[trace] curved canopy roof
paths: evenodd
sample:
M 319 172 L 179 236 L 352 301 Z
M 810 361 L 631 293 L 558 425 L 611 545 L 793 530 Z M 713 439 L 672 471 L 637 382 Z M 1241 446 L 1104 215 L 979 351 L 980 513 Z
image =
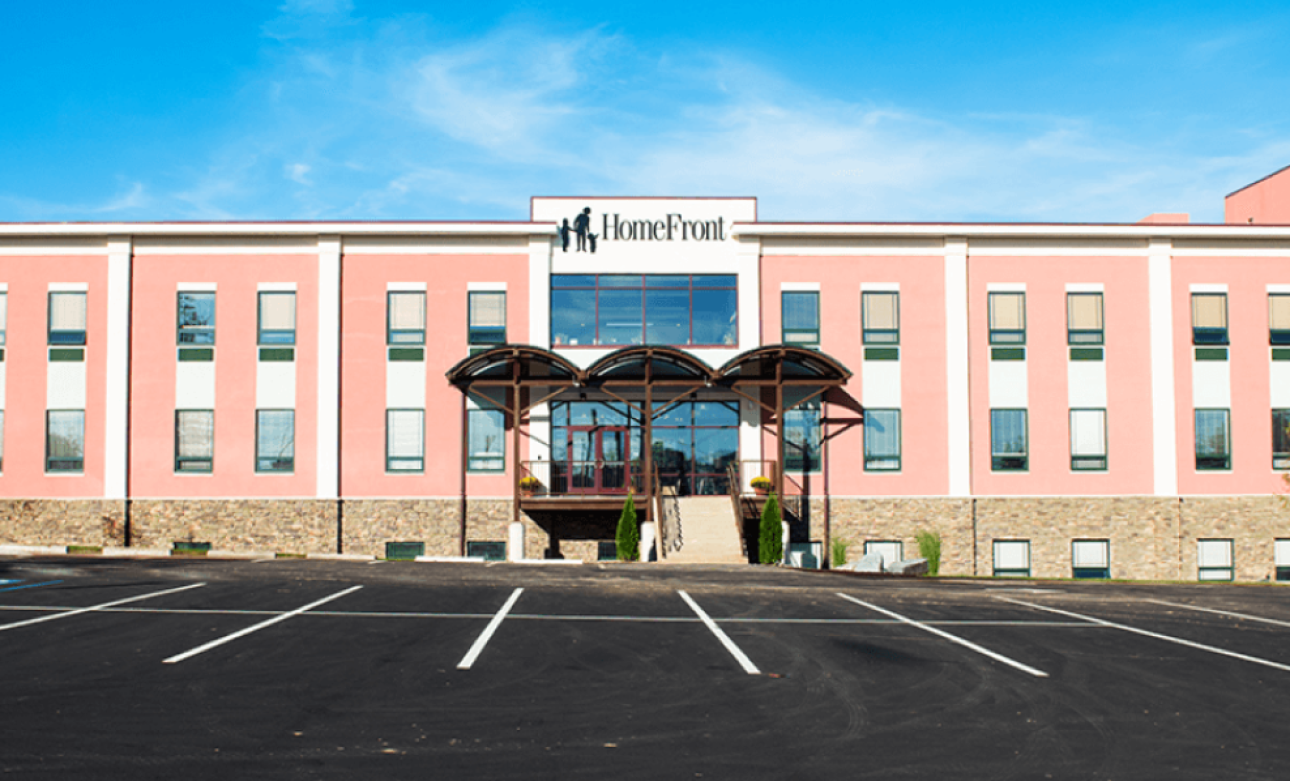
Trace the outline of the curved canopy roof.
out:
M 780 378 L 787 380 L 815 380 L 830 384 L 844 384 L 853 375 L 841 362 L 819 351 L 794 345 L 779 344 L 760 347 L 744 352 L 733 358 L 716 371 L 718 376 L 723 381 L 758 380 L 773 380 Z
M 602 357 L 586 370 L 585 375 L 589 383 L 599 379 L 644 379 L 647 365 L 650 373 L 654 380 L 685 379 L 705 382 L 713 380 L 713 371 L 706 363 L 689 353 L 675 347 L 655 345 L 641 345 L 622 348 Z
M 476 380 L 497 380 L 516 379 L 515 369 L 518 365 L 518 380 L 535 380 L 550 379 L 554 385 L 564 382 L 577 383 L 582 379 L 582 370 L 558 354 L 542 348 L 529 345 L 511 344 L 499 346 L 469 357 L 459 362 L 447 372 L 448 381 L 455 385 L 467 385 Z

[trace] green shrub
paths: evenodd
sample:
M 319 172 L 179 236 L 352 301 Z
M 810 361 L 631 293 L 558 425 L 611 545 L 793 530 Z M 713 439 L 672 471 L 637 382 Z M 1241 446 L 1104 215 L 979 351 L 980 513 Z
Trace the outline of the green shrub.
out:
M 771 493 L 762 511 L 760 526 L 759 545 L 758 551 L 760 563 L 765 564 L 779 563 L 783 559 L 781 514 L 776 495 Z
M 919 531 L 916 536 L 920 557 L 926 559 L 928 563 L 928 574 L 935 577 L 938 573 L 941 556 L 941 550 L 942 542 L 939 533 L 928 531 Z
M 617 559 L 621 561 L 636 561 L 639 557 L 639 530 L 633 496 L 630 492 L 625 501 L 618 524 L 616 535 Z
M 832 539 L 830 548 L 831 568 L 837 568 L 841 567 L 847 563 L 847 555 L 848 545 L 846 541 L 838 539 Z

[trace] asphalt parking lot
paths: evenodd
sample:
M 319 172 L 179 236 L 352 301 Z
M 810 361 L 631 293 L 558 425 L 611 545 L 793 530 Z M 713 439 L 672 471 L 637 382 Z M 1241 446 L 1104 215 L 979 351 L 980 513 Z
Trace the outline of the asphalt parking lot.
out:
M 0 770 L 21 778 L 588 778 L 1283 779 L 1290 775 L 1290 591 L 1276 586 L 1098 584 L 1030 581 L 880 579 L 747 567 L 680 568 L 652 565 L 559 567 L 375 562 L 58 559 L 0 559 L 0 643 L 4 696 L 0 716 Z

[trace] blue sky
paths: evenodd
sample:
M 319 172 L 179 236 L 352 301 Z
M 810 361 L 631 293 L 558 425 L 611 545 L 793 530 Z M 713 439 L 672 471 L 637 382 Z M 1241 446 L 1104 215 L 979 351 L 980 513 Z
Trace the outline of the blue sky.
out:
M 915 3 L 819 2 L 802 5 L 722 2 L 510 3 L 341 0 L 21 3 L 0 3 L 0 221 L 299 219 L 527 219 L 530 195 L 754 195 L 765 220 L 1072 221 L 1132 222 L 1154 211 L 1189 211 L 1194 221 L 1221 222 L 1223 195 L 1290 163 L 1290 5 L 1252 2 L 1227 11 L 1212 3 Z

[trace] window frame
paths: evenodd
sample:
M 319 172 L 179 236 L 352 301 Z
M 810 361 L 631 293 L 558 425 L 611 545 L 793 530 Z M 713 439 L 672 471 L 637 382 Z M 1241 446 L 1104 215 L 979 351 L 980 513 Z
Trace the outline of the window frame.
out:
M 1192 344 L 1196 346 L 1224 346 L 1229 345 L 1230 313 L 1226 292 L 1192 292 L 1190 300 L 1191 310 Z M 1219 328 L 1197 326 L 1197 304 L 1199 300 L 1204 298 L 1218 298 L 1222 300 L 1223 326 Z
M 1027 331 L 1026 292 L 1009 290 L 987 291 L 989 344 L 1001 346 L 1022 346 L 1026 345 Z M 1011 297 L 1020 297 L 1020 329 L 1000 328 L 995 328 L 995 321 L 996 301 L 1004 296 Z
M 740 340 L 739 323 L 739 274 L 551 274 L 548 302 L 551 311 L 549 330 L 550 343 L 553 349 L 612 349 L 656 343 L 648 341 L 649 310 L 648 293 L 652 291 L 688 291 L 688 343 L 666 342 L 668 346 L 692 348 L 738 349 Z M 635 291 L 640 291 L 640 333 L 638 339 L 624 342 L 604 342 L 601 335 L 601 293 Z M 696 328 L 695 305 L 699 294 L 714 291 L 731 293 L 733 307 L 724 342 L 696 342 L 695 337 Z M 575 344 L 557 340 L 556 297 L 561 293 L 580 293 L 591 294 L 591 309 L 586 314 L 590 322 L 590 342 Z M 631 277 L 640 277 L 640 286 L 620 284 L 605 284 L 601 281 L 608 278 L 626 279 Z M 687 286 L 650 284 L 651 279 L 678 279 L 687 278 Z M 730 284 L 716 284 L 712 279 L 730 279 Z M 578 279 L 578 282 L 561 282 L 560 279 Z
M 1290 539 L 1282 538 L 1276 538 L 1274 541 L 1274 581 L 1290 581 Z
M 1105 303 L 1103 291 L 1067 291 L 1067 342 L 1069 346 L 1102 346 L 1105 341 Z M 1096 329 L 1074 327 L 1074 302 L 1080 298 L 1095 298 L 1097 302 L 1098 319 L 1099 323 Z
M 407 474 L 423 474 L 425 470 L 425 447 L 426 443 L 425 420 L 425 410 L 420 408 L 387 408 L 386 413 L 385 440 L 385 473 L 394 475 Z M 415 457 L 407 456 L 392 456 L 391 447 L 394 441 L 393 432 L 393 415 L 415 413 L 419 414 L 419 445 L 420 455 Z M 393 469 L 394 462 L 407 462 L 415 465 L 408 468 Z
M 1275 346 L 1281 346 L 1290 345 L 1290 328 L 1286 328 L 1274 329 L 1272 325 L 1273 321 L 1273 308 L 1275 300 L 1285 300 L 1287 307 L 1290 307 L 1290 293 L 1275 292 L 1268 294 L 1268 300 L 1269 309 L 1268 313 L 1269 321 L 1269 344 Z
M 1290 470 L 1290 409 L 1284 408 L 1273 408 L 1271 412 L 1272 436 L 1272 469 L 1278 471 Z M 1278 426 L 1278 417 L 1282 418 L 1283 425 Z M 1278 450 L 1278 445 L 1281 445 L 1282 449 Z
M 884 570 L 887 562 L 883 549 L 895 546 L 898 552 L 898 558 L 894 559 L 892 563 L 898 562 L 904 560 L 903 540 L 882 539 L 864 540 L 864 555 L 867 556 L 873 553 L 882 553 L 884 562 Z
M 781 342 L 795 346 L 818 349 L 820 345 L 821 329 L 820 291 L 790 290 L 781 290 Z M 788 304 L 790 297 L 800 297 L 814 300 L 814 328 L 791 328 L 787 326 Z M 804 336 L 813 338 L 799 338 Z
M 1072 577 L 1076 579 L 1110 579 L 1110 540 L 1103 538 L 1098 539 L 1072 539 L 1071 544 L 1071 555 Z M 1078 552 L 1081 546 L 1090 546 L 1097 545 L 1101 546 L 1103 553 L 1100 565 L 1096 566 L 1087 563 L 1081 564 Z
M 789 440 L 785 438 L 783 471 L 787 473 L 791 472 L 810 474 L 820 474 L 822 467 L 822 445 L 823 441 L 822 422 L 822 406 L 820 397 L 816 397 L 795 405 L 790 409 L 785 409 L 783 427 L 786 434 L 790 430 L 789 415 L 799 416 L 805 413 L 814 413 L 815 421 L 813 429 L 809 428 L 809 422 L 800 426 L 795 423 L 791 425 L 807 429 L 807 444 L 810 445 L 810 430 L 816 431 L 816 441 L 813 448 L 797 448 L 790 444 Z
M 85 457 L 85 410 L 59 409 L 46 410 L 45 445 L 45 474 L 83 474 Z M 52 424 L 55 416 L 68 415 L 79 415 L 79 427 L 80 459 L 57 459 L 61 461 L 75 462 L 75 466 L 55 467 L 52 452 Z
M 294 449 L 296 429 L 295 422 L 295 410 L 287 408 L 258 408 L 255 412 L 255 474 L 293 474 L 295 464 Z M 289 458 L 274 457 L 261 453 L 261 432 L 264 414 L 279 414 L 286 413 L 291 415 L 291 453 Z M 264 463 L 271 461 L 277 463 L 286 461 L 285 466 L 275 466 L 263 467 Z
M 297 292 L 280 290 L 258 290 L 257 295 L 257 345 L 268 347 L 287 347 L 296 345 L 299 319 Z M 289 331 L 285 329 L 266 329 L 263 322 L 264 308 L 266 297 L 280 297 L 290 296 L 292 300 L 292 327 Z M 270 338 L 265 337 L 275 337 L 282 334 L 286 339 Z
M 8 308 L 7 303 L 7 289 L 5 290 L 0 290 L 0 348 L 3 348 L 7 342 L 7 314 Z
M 992 577 L 1019 577 L 1026 578 L 1030 577 L 1033 569 L 1033 562 L 1031 546 L 1031 539 L 992 539 Z M 1009 546 L 1012 545 L 1024 545 L 1026 568 L 1013 567 L 999 567 L 1001 546 Z
M 1029 464 L 1028 408 L 991 408 L 990 413 L 991 466 L 991 472 L 1029 472 Z M 996 414 L 1021 413 L 1022 442 L 1023 448 L 1020 454 L 996 450 Z M 1005 459 L 1019 459 L 1022 463 L 1018 465 L 1009 466 L 1004 464 Z
M 179 290 L 176 294 L 176 343 L 178 347 L 193 346 L 214 346 L 216 342 L 216 291 L 209 291 Z M 184 301 L 186 297 L 196 297 L 209 298 L 211 305 L 211 317 L 210 324 L 198 326 L 185 325 L 183 321 Z M 210 336 L 208 341 L 201 340 L 202 336 Z M 194 339 L 185 339 L 191 335 Z
M 1081 472 L 1104 472 L 1109 470 L 1109 429 L 1107 417 L 1107 410 L 1103 408 L 1071 408 L 1068 415 L 1069 427 L 1070 455 L 1070 467 L 1072 471 Z M 1075 451 L 1077 442 L 1076 433 L 1076 413 L 1100 413 L 1102 431 L 1101 435 L 1102 451 L 1100 455 L 1077 454 Z M 1092 463 L 1099 458 L 1101 463 Z M 1090 462 L 1082 465 L 1081 460 Z
M 1195 408 L 1193 418 L 1193 430 L 1195 465 L 1196 471 L 1230 471 L 1232 467 L 1232 447 L 1231 412 L 1230 408 Z M 1210 454 L 1202 455 L 1201 448 L 1201 430 L 1200 421 L 1202 413 L 1222 413 L 1223 417 L 1224 440 L 1224 450 L 1221 458 L 1222 464 L 1218 465 L 1220 457 Z M 1209 464 L 1202 464 L 1203 459 L 1215 463 Z
M 900 344 L 900 296 L 899 291 L 891 290 L 861 290 L 861 321 L 862 345 L 896 346 Z M 893 298 L 893 310 L 895 321 L 895 329 L 873 328 L 868 327 L 871 306 L 867 299 L 880 296 L 889 296 Z
M 1234 542 L 1233 538 L 1199 538 L 1197 542 L 1197 581 L 1213 581 L 1230 582 L 1234 580 L 1235 565 Z M 1226 564 L 1204 564 L 1206 544 L 1207 542 L 1212 550 L 1217 550 L 1215 544 L 1225 543 L 1226 551 Z
M 215 445 L 214 409 L 176 409 L 174 423 L 174 460 L 173 465 L 175 474 L 208 474 L 213 472 L 214 449 Z M 181 416 L 192 414 L 205 414 L 209 416 L 210 441 L 209 446 L 210 456 L 185 456 L 181 451 Z M 206 468 L 183 468 L 185 463 L 201 464 L 203 461 Z
M 480 290 L 478 291 L 468 291 L 467 304 L 467 342 L 470 347 L 490 349 L 507 343 L 508 322 L 509 318 L 507 292 L 503 290 Z M 476 327 L 473 323 L 475 315 L 475 302 L 478 297 L 488 297 L 490 296 L 500 296 L 502 301 L 501 307 L 503 323 L 501 327 Z
M 398 347 L 410 345 L 424 345 L 426 336 L 426 291 L 387 290 L 386 305 L 386 345 L 392 347 Z M 421 324 L 421 329 L 395 329 L 393 321 L 395 296 L 414 296 L 420 298 Z M 403 334 L 413 338 L 405 339 L 396 338 Z
M 498 474 L 505 473 L 507 468 L 506 439 L 506 412 L 500 409 L 479 407 L 467 410 L 467 429 L 465 433 L 467 452 L 467 472 L 473 474 Z M 499 440 L 499 450 L 497 454 L 472 452 L 470 445 L 471 441 L 471 433 L 475 427 L 474 419 L 481 415 L 496 416 L 500 424 L 497 428 L 501 433 Z M 477 466 L 480 461 L 500 461 L 500 466 Z
M 86 346 L 88 339 L 88 291 L 58 291 L 49 291 L 47 301 L 48 308 L 47 315 L 47 344 L 54 347 L 65 346 Z M 81 316 L 86 326 L 81 329 L 54 329 L 55 297 L 79 297 L 81 304 Z
M 903 428 L 902 413 L 900 408 L 867 408 L 864 412 L 863 461 L 863 471 L 870 472 L 900 472 L 903 464 Z M 895 436 L 895 455 L 878 455 L 871 452 L 870 431 L 870 416 L 875 414 L 894 414 Z M 894 461 L 894 465 L 882 466 L 878 463 Z

